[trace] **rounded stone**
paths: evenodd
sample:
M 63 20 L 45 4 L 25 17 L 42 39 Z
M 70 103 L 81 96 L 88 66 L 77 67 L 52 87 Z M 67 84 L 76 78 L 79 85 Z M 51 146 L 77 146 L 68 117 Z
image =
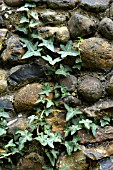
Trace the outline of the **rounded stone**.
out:
M 26 0 L 4 0 L 4 3 L 9 6 L 13 7 L 17 7 L 23 5 L 25 1 Z
M 72 39 L 77 39 L 77 37 L 81 37 L 88 36 L 94 34 L 96 29 L 95 28 L 95 23 L 89 18 L 85 16 L 78 14 L 77 15 L 76 13 L 72 15 L 68 23 L 68 26 L 70 33 Z
M 87 39 L 86 39 L 81 43 L 80 44 L 80 48 L 82 49 L 81 52 L 81 58 L 84 64 L 84 67 L 88 69 L 88 68 L 92 69 L 90 68 L 101 70 L 105 70 L 113 68 L 113 44 L 111 41 L 110 43 L 106 40 L 102 39 L 104 38 L 99 38 L 94 37 Z
M 95 77 L 87 76 L 89 77 L 86 77 L 79 83 L 78 88 L 78 92 L 80 95 L 81 96 L 82 96 L 85 101 L 90 102 L 94 102 L 101 98 L 102 96 L 103 88 L 101 83 L 99 79 Z
M 17 91 L 17 93 L 15 93 L 14 98 L 14 106 L 17 112 L 26 111 L 33 110 L 34 107 L 38 105 L 37 104 L 36 102 L 39 98 L 38 92 L 40 92 L 42 88 L 42 85 L 38 83 L 31 83 L 33 84 L 28 84 Z M 53 93 L 49 93 L 51 94 L 47 97 L 50 99 L 54 98 L 53 97 Z M 47 96 L 43 95 L 41 96 L 45 97 Z
M 108 39 L 113 40 L 113 21 L 109 18 L 106 18 L 102 19 L 102 20 L 99 25 L 99 33 L 103 35 L 104 37 Z

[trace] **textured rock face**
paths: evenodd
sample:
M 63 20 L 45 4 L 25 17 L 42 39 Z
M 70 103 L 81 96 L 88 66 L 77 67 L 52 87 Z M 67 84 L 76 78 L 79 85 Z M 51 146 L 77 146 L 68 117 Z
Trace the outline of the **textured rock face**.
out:
M 109 18 L 105 18 L 100 22 L 99 27 L 99 31 L 104 37 L 108 39 L 113 40 L 113 21 Z
M 7 4 L 6 5 L 13 7 L 17 7 L 24 4 L 25 0 L 5 0 L 3 1 Z
M 113 101 L 111 100 L 105 100 L 107 101 L 98 102 L 96 103 L 92 106 L 84 108 L 83 112 L 84 110 L 84 114 L 85 112 L 88 116 L 89 117 L 96 117 L 100 118 L 101 116 L 101 118 L 106 115 L 112 116 L 113 106 Z
M 16 86 L 23 83 L 30 82 L 35 81 L 33 80 L 38 80 L 45 75 L 44 73 L 46 69 L 45 67 L 35 64 L 26 64 L 24 65 L 19 65 L 11 68 L 11 70 L 9 72 L 8 78 L 8 82 L 10 86 Z
M 66 86 L 67 87 L 69 91 L 74 91 L 76 89 L 77 85 L 77 78 L 75 76 L 71 75 L 68 76 L 62 79 L 60 79 L 60 83 L 62 86 Z
M 37 101 L 39 96 L 38 93 L 39 92 L 41 91 L 42 87 L 42 85 L 38 83 L 32 83 L 34 84 L 29 84 L 20 89 L 15 95 L 14 98 L 14 106 L 15 108 L 18 112 L 28 110 L 32 110 L 34 106 L 38 105 L 36 104 L 36 100 Z M 53 98 L 53 94 L 51 92 L 50 95 L 48 98 L 52 99 Z
M 97 0 L 99 1 L 91 0 L 81 0 L 81 5 L 85 10 L 89 11 L 93 12 L 91 11 L 96 12 L 101 12 L 105 11 L 105 9 L 109 6 L 110 0 Z
M 10 60 L 11 63 L 17 61 L 21 59 L 25 51 L 23 48 L 23 44 L 24 43 L 20 42 L 19 36 L 18 35 L 14 35 L 12 36 L 8 39 L 6 43 L 7 45 L 7 47 L 2 54 L 2 58 L 3 62 L 9 62 Z
M 25 156 L 24 158 L 19 160 L 17 167 L 17 170 L 25 170 L 29 168 L 29 169 L 34 170 L 42 170 L 43 163 L 42 163 L 38 154 L 39 153 L 31 152 L 30 154 Z
M 107 157 L 113 154 L 113 141 L 109 141 L 111 142 L 105 142 L 100 145 L 96 146 L 93 148 L 94 147 L 87 148 L 83 148 L 83 151 L 86 156 L 93 160 L 99 160 L 103 158 Z
M 93 38 L 86 39 L 80 44 L 81 50 L 82 48 L 81 55 L 82 59 L 85 64 L 87 68 L 93 68 L 97 69 L 96 68 L 101 70 L 102 69 L 109 69 L 113 68 L 113 47 L 112 43 L 110 43 L 107 41 L 101 38 L 97 38 L 93 37 Z
M 100 97 L 101 99 L 103 89 L 100 80 L 94 77 L 87 77 L 85 78 L 79 83 L 78 88 L 78 92 L 86 101 L 90 102 L 94 102 L 98 100 Z
M 90 143 L 98 143 L 96 142 L 100 143 L 107 140 L 113 140 L 113 127 L 111 126 L 106 126 L 102 128 L 98 128 L 96 131 L 96 132 L 95 136 L 92 135 L 85 130 L 79 130 L 78 133 L 81 139 L 80 142 L 81 144 L 85 144 L 89 143 L 90 140 Z
M 75 7 L 75 3 L 76 4 L 80 1 L 78 0 L 49 0 L 47 1 L 48 7 L 55 9 L 60 9 L 58 8 L 63 9 L 73 9 Z
M 83 36 L 82 37 L 90 35 L 95 33 L 95 25 L 93 21 L 91 21 L 88 17 L 81 15 L 74 13 L 76 14 L 73 14 L 68 23 L 68 26 L 71 36 L 72 39 L 77 39 L 77 37 Z
M 86 163 L 86 158 L 84 154 L 83 155 L 82 151 L 77 151 L 79 152 L 76 152 L 71 155 L 66 155 L 59 157 L 59 159 L 57 165 L 58 163 L 57 167 L 62 168 L 66 166 L 68 169 L 69 170 L 87 170 L 89 165 Z

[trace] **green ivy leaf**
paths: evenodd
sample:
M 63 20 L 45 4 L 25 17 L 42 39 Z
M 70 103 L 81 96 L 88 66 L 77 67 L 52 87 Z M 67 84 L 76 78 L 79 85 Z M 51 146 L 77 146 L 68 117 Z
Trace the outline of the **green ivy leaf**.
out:
M 64 67 L 61 63 L 60 65 L 60 69 L 56 70 L 55 74 L 66 76 L 70 75 L 69 71 L 72 71 L 70 67 L 65 67 L 67 66 Z
M 5 129 L 0 127 L 0 136 L 5 135 L 6 134 L 6 130 Z
M 20 23 L 26 23 L 27 22 L 28 24 L 29 20 L 26 16 L 23 16 L 20 21 Z
M 58 62 L 62 61 L 61 60 L 59 57 L 54 59 L 52 59 L 52 57 L 48 55 L 46 56 L 42 56 L 43 59 L 49 62 L 49 64 L 53 66 L 54 65 Z
M 79 121 L 79 123 L 84 125 L 86 127 L 84 128 L 90 129 L 91 128 L 92 120 L 86 119 L 81 119 L 83 120 Z
M 42 43 L 39 44 L 39 47 L 45 46 L 46 48 L 53 52 L 55 52 L 53 41 L 54 41 L 54 38 L 52 38 L 48 40 L 42 39 Z
M 66 58 L 68 56 L 77 56 L 81 53 L 78 51 L 76 51 L 72 49 L 72 44 L 73 44 L 71 40 L 67 42 L 69 43 L 66 44 L 66 46 L 62 45 L 60 45 L 60 47 L 62 51 L 59 51 L 56 53 L 60 54 L 62 59 Z
M 68 121 L 74 117 L 75 115 L 82 114 L 82 112 L 80 110 L 74 109 L 73 108 L 68 106 L 69 105 L 64 104 L 66 105 L 64 105 L 67 111 L 66 117 L 66 121 Z

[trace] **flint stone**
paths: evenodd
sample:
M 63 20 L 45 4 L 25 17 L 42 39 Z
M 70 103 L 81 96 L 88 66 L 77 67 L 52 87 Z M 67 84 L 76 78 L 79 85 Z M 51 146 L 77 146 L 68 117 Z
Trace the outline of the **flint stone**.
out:
M 95 77 L 88 76 L 84 78 L 78 85 L 78 93 L 82 96 L 85 101 L 90 102 L 94 102 L 101 98 L 102 96 L 102 94 L 103 90 L 102 85 L 99 79 Z
M 73 39 L 77 39 L 77 37 L 81 37 L 88 36 L 94 34 L 96 30 L 95 23 L 89 18 L 85 16 L 78 14 L 77 15 L 76 13 L 72 15 L 68 23 L 68 28 L 70 32 L 71 38 Z
M 97 38 L 93 37 L 92 38 L 86 39 L 81 43 L 80 44 L 80 48 L 82 49 L 81 53 L 81 57 L 84 64 L 84 67 L 89 68 L 91 68 L 101 70 L 105 70 L 113 68 L 113 44 L 101 38 Z
M 20 40 L 18 36 L 19 35 L 14 35 L 12 36 L 8 39 L 6 43 L 7 47 L 5 51 L 4 49 L 4 53 L 3 51 L 1 58 L 2 57 L 3 62 L 11 61 L 11 62 L 20 60 L 25 52 L 25 50 L 23 48 L 23 44 Z
M 101 160 L 98 161 L 97 165 L 98 169 L 96 170 L 113 170 L 113 156 L 108 157 L 110 158 L 105 158 Z
M 80 6 L 86 10 L 87 11 L 88 11 L 96 13 L 105 11 L 109 6 L 110 2 L 110 0 L 81 0 Z
M 54 9 L 73 9 L 76 5 L 77 3 L 78 5 L 79 0 L 48 0 L 47 3 L 48 7 Z
M 110 40 L 113 40 L 113 21 L 109 18 L 105 18 L 100 22 L 99 27 L 98 29 L 100 33 L 101 34 L 106 38 Z
M 79 135 L 81 139 L 80 142 L 82 144 L 96 143 L 96 142 L 100 143 L 107 140 L 113 140 L 113 127 L 111 126 L 106 126 L 102 128 L 101 127 L 97 129 L 95 135 L 94 136 L 90 133 L 83 129 L 78 131 L 78 135 Z
M 0 108 L 4 108 L 5 111 L 14 111 L 14 109 L 13 105 L 11 101 L 7 99 L 2 99 L 4 100 L 0 99 Z
M 82 150 L 84 154 L 88 157 L 93 160 L 98 160 L 111 156 L 113 153 L 113 141 L 107 142 L 109 141 L 105 142 L 104 142 L 97 146 L 87 148 L 83 147 Z
M 86 160 L 86 156 L 84 155 L 82 151 L 78 151 L 76 152 L 75 152 L 70 155 L 61 155 L 58 160 L 57 163 L 57 168 L 62 168 L 66 166 L 68 169 L 69 170 L 87 170 L 89 166 Z
M 94 105 L 83 109 L 83 112 L 87 114 L 88 117 L 95 117 L 102 118 L 106 115 L 112 116 L 113 110 L 113 100 L 108 100 L 106 101 L 98 102 L 94 104 Z
M 11 68 L 10 72 L 9 70 L 8 82 L 10 86 L 16 86 L 22 83 L 30 82 L 35 80 L 39 80 L 41 78 L 45 75 L 45 70 L 47 69 L 43 66 L 35 64 L 27 64 L 23 65 L 19 65 Z

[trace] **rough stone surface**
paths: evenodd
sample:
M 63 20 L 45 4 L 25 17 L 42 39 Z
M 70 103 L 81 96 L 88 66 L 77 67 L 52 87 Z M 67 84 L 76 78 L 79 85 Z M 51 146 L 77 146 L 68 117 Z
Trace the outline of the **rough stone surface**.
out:
M 112 43 L 110 43 L 107 41 L 101 38 L 97 38 L 93 37 L 92 38 L 86 39 L 80 44 L 81 49 L 82 49 L 81 53 L 81 57 L 85 65 L 85 67 L 90 68 L 94 68 L 100 70 L 104 70 L 105 68 L 105 70 L 113 68 L 113 47 Z
M 24 4 L 25 0 L 5 0 L 3 1 L 7 4 L 6 5 L 13 7 L 17 7 Z
M 98 100 L 98 99 L 102 97 L 102 92 L 103 90 L 102 85 L 100 81 L 100 80 L 95 77 L 91 77 L 90 76 L 83 78 L 83 79 L 78 85 L 78 92 L 84 99 L 85 100 L 89 102 L 94 102 Z
M 86 16 L 75 13 L 74 13 L 70 19 L 68 23 L 68 26 L 70 33 L 72 39 L 77 39 L 77 37 L 81 37 L 88 36 L 94 34 L 96 29 L 95 30 L 95 25 L 93 21 L 87 17 Z
M 57 167 L 62 168 L 66 166 L 68 169 L 69 170 L 87 170 L 89 165 L 87 164 L 85 155 L 84 155 L 82 151 L 79 151 L 74 153 L 70 155 L 68 155 L 60 156 L 57 163 Z
M 24 43 L 20 42 L 19 36 L 18 35 L 14 35 L 10 37 L 7 41 L 6 43 L 7 45 L 6 51 L 5 49 L 4 52 L 2 54 L 2 58 L 3 62 L 9 62 L 9 60 L 12 64 L 12 62 L 20 60 L 25 52 L 25 50 L 23 48 L 23 44 Z
M 47 120 L 49 123 L 49 125 L 50 123 L 52 127 L 52 131 L 54 132 L 58 132 L 62 134 L 63 136 L 64 134 L 64 128 L 66 124 L 65 115 L 64 111 L 59 110 L 55 109 L 57 110 L 53 110 L 53 114 L 49 116 L 48 116 Z
M 93 160 L 99 160 L 103 158 L 107 157 L 113 154 L 113 141 L 109 141 L 111 142 L 104 142 L 97 146 L 86 148 L 82 148 L 82 150 L 86 156 Z
M 39 96 L 38 93 L 39 92 L 41 91 L 42 87 L 42 85 L 38 83 L 32 83 L 34 84 L 29 84 L 20 89 L 19 90 L 15 95 L 14 98 L 14 106 L 17 112 L 28 110 L 32 110 L 34 106 L 35 107 L 37 105 L 36 102 L 37 101 Z M 51 92 L 48 98 L 51 99 L 53 98 L 53 94 Z
M 80 0 L 48 0 L 47 3 L 47 4 L 49 8 L 57 9 L 61 8 L 59 9 L 73 9 L 75 6 L 79 1 Z
M 56 33 L 56 41 L 63 43 L 68 42 L 70 38 L 70 34 L 68 29 L 65 25 L 64 27 L 59 28 L 57 32 Z
M 109 18 L 105 18 L 100 22 L 99 27 L 100 28 L 98 28 L 100 33 L 106 38 L 112 40 L 113 40 L 113 21 Z
M 113 77 L 112 75 L 107 85 L 106 90 L 112 97 L 113 93 Z
M 8 129 L 8 133 L 10 134 L 14 134 L 17 129 L 18 129 L 23 131 L 29 127 L 29 122 L 27 118 L 23 117 L 18 117 L 14 119 L 11 119 L 10 122 L 9 120 L 7 124 L 9 128 Z
M 66 86 L 67 87 L 69 91 L 74 91 L 76 89 L 77 85 L 77 79 L 74 75 L 70 75 L 66 77 L 59 80 L 59 81 L 62 86 Z
M 0 70 L 0 93 L 2 93 L 6 91 L 8 86 L 7 81 L 7 72 L 4 70 Z
M 39 153 L 32 152 L 31 153 L 27 155 L 21 159 L 19 161 L 17 166 L 17 170 L 24 170 L 28 169 L 35 170 L 42 170 L 43 162 L 40 161 L 43 161 L 39 159 L 41 159 L 39 155 L 37 154 Z
M 88 117 L 96 117 L 101 118 L 99 117 L 103 118 L 103 116 L 107 115 L 111 116 L 110 115 L 112 116 L 113 108 L 113 101 L 111 100 L 105 100 L 107 101 L 103 101 L 95 103 L 93 106 L 87 107 L 83 109 L 84 113 L 86 113 Z
M 85 10 L 97 13 L 97 12 L 101 12 L 105 11 L 106 8 L 109 7 L 110 0 L 97 0 L 99 1 L 93 0 L 81 0 L 81 8 L 82 6 Z
M 42 66 L 35 64 L 26 64 L 24 65 L 19 65 L 11 68 L 10 72 L 9 70 L 8 82 L 10 86 L 19 86 L 19 84 L 25 83 L 27 82 L 31 82 L 35 80 L 39 80 L 41 78 L 45 75 L 44 73 L 46 69 L 44 66 Z
M 48 9 L 45 11 L 46 10 L 41 11 L 40 15 L 42 20 L 42 22 L 44 22 L 46 24 L 51 24 L 56 25 L 64 23 L 66 20 L 67 16 L 64 12 L 63 14 L 61 13 L 56 12 L 53 10 Z
M 102 128 L 100 126 L 96 131 L 96 132 L 94 136 L 89 133 L 85 130 L 83 130 L 83 129 L 78 131 L 78 133 L 81 139 L 80 143 L 83 144 L 89 144 L 89 142 L 92 143 L 96 143 L 96 142 L 100 143 L 107 140 L 113 140 L 113 127 L 111 126 L 106 126 Z

